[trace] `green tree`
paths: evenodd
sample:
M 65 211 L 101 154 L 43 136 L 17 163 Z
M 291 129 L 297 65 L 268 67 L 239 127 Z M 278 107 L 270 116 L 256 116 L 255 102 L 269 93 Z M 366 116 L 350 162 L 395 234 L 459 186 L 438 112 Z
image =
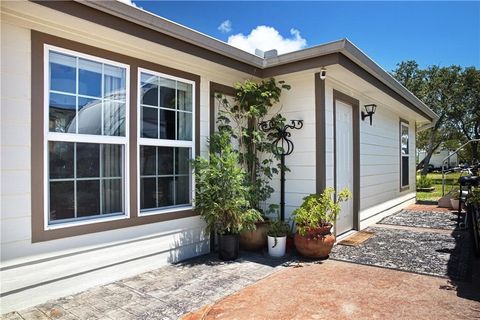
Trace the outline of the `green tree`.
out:
M 398 81 L 419 98 L 437 114 L 439 118 L 431 128 L 417 134 L 417 147 L 426 150 L 426 155 L 423 165 L 422 175 L 426 175 L 431 157 L 433 153 L 442 143 L 451 139 L 454 135 L 456 130 L 452 128 L 449 118 L 450 113 L 454 105 L 458 104 L 458 92 L 461 80 L 461 68 L 457 66 L 444 67 L 432 66 L 421 70 L 415 61 L 406 61 L 399 64 L 392 74 Z
M 462 136 L 464 141 L 471 141 L 475 139 L 480 139 L 480 70 L 473 67 L 469 67 L 464 69 L 459 76 L 459 84 L 456 88 L 456 103 L 448 110 L 449 122 L 451 126 L 457 130 Z M 479 142 L 472 142 L 467 147 L 470 154 L 469 161 L 479 161 Z

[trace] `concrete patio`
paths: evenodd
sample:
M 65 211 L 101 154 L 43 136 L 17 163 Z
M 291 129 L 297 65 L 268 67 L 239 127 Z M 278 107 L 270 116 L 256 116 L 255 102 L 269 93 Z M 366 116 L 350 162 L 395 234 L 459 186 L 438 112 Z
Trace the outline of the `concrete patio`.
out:
M 417 318 L 422 319 L 472 319 L 480 317 L 480 259 L 473 260 L 465 232 L 456 230 L 452 220 L 455 216 L 447 210 L 440 210 L 432 206 L 413 206 L 408 209 L 388 217 L 369 229 L 376 234 L 358 247 L 336 246 L 329 260 L 321 261 L 306 261 L 294 255 L 278 260 L 271 259 L 261 252 L 254 253 L 242 252 L 242 258 L 234 262 L 222 262 L 212 254 L 178 264 L 169 266 L 70 296 L 59 299 L 28 309 L 3 315 L 1 319 L 175 319 L 183 317 L 189 319 L 324 319 L 375 319 Z

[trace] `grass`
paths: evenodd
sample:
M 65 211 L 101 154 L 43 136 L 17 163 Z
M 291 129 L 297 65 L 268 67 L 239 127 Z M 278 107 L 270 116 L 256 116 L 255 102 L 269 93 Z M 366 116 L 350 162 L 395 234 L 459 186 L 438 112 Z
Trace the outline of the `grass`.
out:
M 426 176 L 432 180 L 432 186 L 436 189 L 432 192 L 417 192 L 417 200 L 426 201 L 438 201 L 438 199 L 442 197 L 442 173 L 430 173 Z M 460 173 L 450 173 L 445 175 L 445 194 L 452 190 L 458 189 L 458 178 L 460 177 Z M 417 175 L 417 180 L 419 179 L 420 175 Z

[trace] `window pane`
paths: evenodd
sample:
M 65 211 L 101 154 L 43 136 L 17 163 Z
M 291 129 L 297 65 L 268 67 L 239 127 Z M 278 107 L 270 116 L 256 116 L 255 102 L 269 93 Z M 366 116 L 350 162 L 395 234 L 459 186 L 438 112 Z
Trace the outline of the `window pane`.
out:
M 159 95 L 158 84 L 158 77 L 143 73 L 141 75 L 141 104 L 144 104 L 158 107 L 159 102 L 159 98 L 158 93 Z
M 172 175 L 173 173 L 174 158 L 173 157 L 174 148 L 170 147 L 158 147 L 158 175 Z
M 104 67 L 104 98 L 125 101 L 126 97 L 125 95 L 126 87 L 126 82 L 125 69 L 123 68 L 113 66 L 105 64 Z
M 63 181 L 61 182 L 50 182 L 50 220 L 53 221 L 57 220 L 73 218 L 75 217 L 74 210 L 74 181 Z
M 190 158 L 191 160 L 190 152 L 190 148 L 175 148 L 175 173 L 178 174 L 188 174 L 191 172 L 190 167 Z
M 77 217 L 91 216 L 100 214 L 100 180 L 88 180 L 84 181 L 80 180 L 81 181 L 77 181 Z
M 122 162 L 123 156 L 122 158 L 123 151 L 122 153 L 123 146 L 120 145 L 106 144 L 101 145 L 102 149 L 102 177 L 123 177 L 122 170 Z
M 409 157 L 402 157 L 402 186 L 406 186 L 409 185 Z
M 112 213 L 123 212 L 122 203 L 122 179 L 109 179 L 107 180 L 103 180 L 102 201 L 102 206 L 103 210 L 102 210 L 104 214 Z
M 102 87 L 102 64 L 97 62 L 92 61 L 83 59 L 79 59 L 79 75 L 78 94 L 91 96 L 96 97 L 101 97 Z
M 49 141 L 49 179 L 70 178 L 74 178 L 74 143 L 61 142 L 57 142 Z
M 77 178 L 90 177 L 100 177 L 100 165 L 99 167 L 100 159 L 100 144 L 84 143 L 76 143 L 77 174 Z
M 190 202 L 190 177 L 188 176 L 178 176 L 180 177 L 176 177 L 176 198 L 175 203 L 176 205 L 189 204 Z
M 152 175 L 156 175 L 156 147 L 148 146 L 140 146 L 140 174 L 141 176 Z
M 71 96 L 60 94 L 51 93 L 49 97 L 49 132 L 75 133 L 75 124 L 76 104 L 76 100 L 75 96 Z
M 78 120 L 78 133 L 83 134 L 88 134 L 101 135 L 101 119 L 102 105 L 102 101 L 98 99 L 99 100 L 89 98 L 79 97 L 78 100 L 79 105 Z
M 110 101 L 106 100 L 108 101 L 104 101 L 104 135 L 113 136 L 125 136 L 125 103 L 122 103 Z
M 160 110 L 160 138 L 163 139 L 169 139 L 174 140 L 175 138 L 175 112 L 173 111 L 164 110 Z
M 52 52 L 49 53 L 50 69 L 50 90 L 52 90 L 76 94 L 76 58 L 68 55 Z
M 140 136 L 147 138 L 158 138 L 158 109 L 153 108 L 143 107 L 142 110 L 142 135 Z
M 192 114 L 190 113 L 178 112 L 178 140 L 184 140 L 191 141 L 192 139 Z
M 156 201 L 156 178 L 141 178 L 140 181 L 141 193 L 140 198 L 140 203 L 141 209 L 157 208 Z
M 173 177 L 162 177 L 158 178 L 158 195 L 157 193 L 158 201 L 158 207 L 170 206 L 174 205 L 174 184 Z
M 175 109 L 176 107 L 175 95 L 176 85 L 176 81 L 168 79 L 161 78 L 160 81 L 161 88 L 160 89 L 160 107 L 167 108 Z
M 409 148 L 408 146 L 409 142 L 408 127 L 402 125 L 401 128 L 401 140 L 402 154 L 409 154 Z
M 190 84 L 179 82 L 177 82 L 177 90 L 178 108 L 179 110 L 192 111 L 192 90 L 193 86 Z

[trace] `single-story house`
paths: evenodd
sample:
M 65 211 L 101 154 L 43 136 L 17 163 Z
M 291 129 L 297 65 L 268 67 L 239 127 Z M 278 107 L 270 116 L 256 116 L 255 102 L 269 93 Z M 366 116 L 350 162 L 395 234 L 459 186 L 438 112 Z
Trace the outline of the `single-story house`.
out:
M 250 54 L 195 31 L 121 2 L 89 1 L 2 1 L 1 9 L 1 313 L 25 307 L 159 267 L 166 264 L 210 252 L 209 237 L 204 231 L 204 224 L 192 209 L 194 182 L 188 160 L 197 155 L 207 155 L 207 139 L 214 128 L 215 92 L 231 94 L 233 84 L 248 79 L 258 80 L 274 77 L 291 85 L 291 90 L 283 92 L 278 108 L 286 118 L 304 120 L 303 129 L 291 131 L 296 151 L 285 159 L 291 171 L 286 174 L 286 213 L 290 214 L 308 194 L 322 191 L 326 186 L 349 187 L 354 193 L 336 224 L 337 235 L 361 229 L 415 201 L 415 132 L 436 121 L 438 116 L 353 44 L 345 39 L 286 54 L 263 57 Z M 374 104 L 378 107 L 372 118 L 363 118 L 364 106 Z M 277 181 L 272 202 L 279 202 Z

